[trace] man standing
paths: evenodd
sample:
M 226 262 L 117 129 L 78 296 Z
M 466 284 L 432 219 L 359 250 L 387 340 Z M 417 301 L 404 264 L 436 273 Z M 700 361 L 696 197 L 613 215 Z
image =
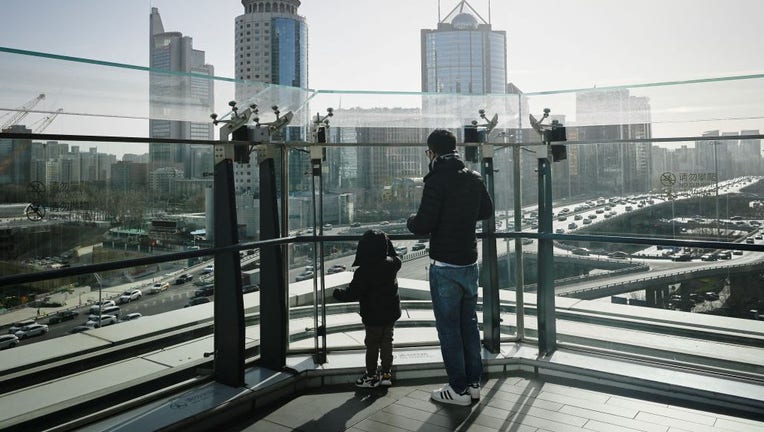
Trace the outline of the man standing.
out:
M 417 213 L 408 219 L 407 228 L 416 235 L 430 235 L 430 259 L 429 280 L 433 307 L 443 360 L 449 380 L 448 384 L 432 392 L 431 397 L 435 401 L 466 406 L 480 398 L 480 379 L 482 372 L 481 344 L 476 311 L 478 277 L 476 227 L 477 221 L 489 218 L 493 211 L 493 204 L 479 174 L 466 168 L 456 150 L 456 138 L 450 131 L 439 129 L 432 132 L 427 139 L 427 154 L 430 161 L 430 171 L 424 178 L 423 196 Z

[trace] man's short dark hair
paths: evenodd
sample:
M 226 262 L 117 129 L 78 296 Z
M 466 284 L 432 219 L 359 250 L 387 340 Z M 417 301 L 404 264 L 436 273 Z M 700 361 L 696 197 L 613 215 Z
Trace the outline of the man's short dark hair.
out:
M 444 129 L 437 129 L 432 131 L 428 137 L 427 142 L 428 148 L 439 155 L 447 154 L 456 150 L 456 136 L 451 132 Z

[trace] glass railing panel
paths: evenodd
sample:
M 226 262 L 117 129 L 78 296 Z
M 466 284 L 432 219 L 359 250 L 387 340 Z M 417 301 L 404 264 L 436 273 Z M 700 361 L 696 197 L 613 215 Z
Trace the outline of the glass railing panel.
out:
M 6 168 L 0 176 L 1 206 L 3 213 L 1 228 L 6 232 L 3 259 L 9 262 L 46 259 L 72 266 L 153 257 L 207 247 L 208 211 L 212 209 L 212 178 L 206 174 L 212 170 L 212 147 L 208 145 L 85 142 L 76 140 L 44 141 L 11 138 L 1 140 L 9 150 L 2 156 Z M 175 156 L 171 161 L 151 161 L 152 155 Z M 22 265 L 10 273 L 27 272 Z
M 576 345 L 658 357 L 662 359 L 747 372 L 761 373 L 759 362 L 751 362 L 749 350 L 756 346 L 761 329 L 759 322 L 764 299 L 758 280 L 762 274 L 761 252 L 710 248 L 704 250 L 680 248 L 683 257 L 678 259 L 670 247 L 662 246 L 558 240 L 555 245 L 554 267 L 557 314 L 557 340 L 562 345 Z M 527 323 L 531 331 L 536 329 L 536 316 Z M 719 351 L 719 343 L 729 344 L 729 349 Z M 534 293 L 530 286 L 529 303 L 533 302 Z M 754 244 L 764 244 L 761 239 L 754 238 Z
M 530 93 L 525 94 L 528 113 L 541 120 L 544 108 L 551 108 L 551 116 L 546 122 L 555 119 L 568 126 L 582 129 L 569 131 L 568 140 L 614 139 L 698 136 L 709 130 L 737 131 L 761 129 L 761 121 L 764 111 L 761 97 L 764 90 L 764 75 L 742 75 L 695 80 L 647 83 L 615 87 L 567 90 Z M 526 113 L 522 121 L 527 122 L 529 117 Z
M 0 100 L 0 124 L 6 127 L 19 108 L 38 98 L 24 118 L 14 123 L 35 132 L 83 135 L 128 136 L 149 136 L 163 138 L 214 139 L 210 114 L 217 113 L 222 121 L 230 117 L 229 101 L 237 101 L 241 113 L 252 104 L 258 105 L 260 122 L 270 122 L 277 118 L 271 107 L 278 106 L 281 114 L 292 112 L 294 116 L 291 124 L 303 126 L 308 123 L 310 113 L 304 108 L 310 92 L 294 87 L 286 87 L 251 81 L 240 81 L 197 72 L 192 73 L 172 72 L 140 66 L 3 48 L 0 52 L 0 70 L 6 78 L 4 90 Z M 181 126 L 163 122 L 189 122 L 192 132 L 184 137 Z M 53 115 L 55 120 L 47 121 Z
M 20 283 L 2 287 L 2 327 L 12 333 L 20 330 L 12 328 L 16 323 L 30 320 L 48 327 L 41 329 L 32 329 L 16 334 L 22 345 L 53 340 L 57 343 L 66 344 L 68 335 L 83 332 L 91 332 L 100 327 L 118 328 L 119 332 L 101 333 L 102 337 L 121 343 L 124 338 L 174 331 L 187 324 L 189 320 L 177 314 L 180 310 L 212 301 L 212 290 L 204 291 L 204 276 L 197 273 L 195 269 L 186 267 L 184 262 L 167 262 L 162 264 L 138 266 L 34 282 Z M 27 263 L 43 269 L 67 268 L 55 260 L 42 259 Z M 212 311 L 204 309 L 192 322 L 212 320 Z M 160 342 L 154 349 L 160 349 L 164 347 Z M 50 355 L 56 354 L 57 349 L 51 349 Z
M 351 131 L 343 133 L 336 142 L 344 142 L 373 143 L 378 144 L 407 142 L 406 137 L 412 132 L 408 129 L 423 129 L 427 131 L 437 128 L 459 130 L 475 121 L 480 125 L 486 124 L 496 116 L 494 127 L 498 130 L 517 128 L 520 112 L 518 94 L 475 95 L 439 93 L 341 91 L 319 90 L 310 101 L 311 112 L 324 113 L 327 107 L 333 108 L 334 115 L 330 120 L 333 126 L 345 128 L 361 128 L 354 137 Z M 484 110 L 485 118 L 481 118 L 480 110 Z M 367 128 L 376 134 L 363 131 Z M 380 131 L 389 130 L 384 134 Z
M 652 143 L 568 144 L 568 159 L 552 163 L 552 188 L 554 212 L 553 231 L 559 234 L 618 235 L 672 238 L 689 240 L 742 241 L 750 231 L 755 230 L 763 222 L 755 204 L 760 201 L 761 188 L 759 170 L 762 162 L 759 140 L 739 140 L 721 136 L 719 141 L 679 142 L 677 147 L 665 148 Z M 528 226 L 532 229 L 536 222 L 528 209 Z M 738 141 L 750 143 L 750 147 L 741 147 Z M 528 191 L 532 200 L 533 191 Z

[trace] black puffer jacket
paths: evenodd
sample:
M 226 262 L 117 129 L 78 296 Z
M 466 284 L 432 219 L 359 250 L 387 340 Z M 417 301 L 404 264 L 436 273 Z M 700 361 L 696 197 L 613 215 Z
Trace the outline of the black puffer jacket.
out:
M 477 244 L 475 232 L 477 221 L 489 218 L 493 211 L 493 204 L 481 177 L 477 172 L 467 169 L 457 154 L 453 153 L 442 156 L 435 160 L 432 171 L 425 176 L 422 200 L 417 213 L 408 219 L 407 228 L 416 235 L 430 235 L 430 250 L 429 255 L 432 259 L 455 265 L 469 265 L 477 261 Z
M 384 232 L 368 230 L 363 236 L 358 245 L 354 266 L 358 266 L 346 291 L 338 288 L 333 293 L 334 298 L 340 301 L 359 301 L 362 322 L 367 325 L 391 325 L 401 317 L 400 298 L 398 292 L 397 272 L 401 269 L 401 261 L 397 256 L 392 243 Z

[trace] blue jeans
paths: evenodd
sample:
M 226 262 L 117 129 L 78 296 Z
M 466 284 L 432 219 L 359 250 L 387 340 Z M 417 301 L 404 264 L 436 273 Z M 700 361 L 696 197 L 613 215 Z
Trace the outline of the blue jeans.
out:
M 450 385 L 457 393 L 463 393 L 469 384 L 479 382 L 482 371 L 481 343 L 476 310 L 477 302 L 478 264 L 465 267 L 448 267 L 431 265 L 429 272 L 430 290 L 442 355 Z

